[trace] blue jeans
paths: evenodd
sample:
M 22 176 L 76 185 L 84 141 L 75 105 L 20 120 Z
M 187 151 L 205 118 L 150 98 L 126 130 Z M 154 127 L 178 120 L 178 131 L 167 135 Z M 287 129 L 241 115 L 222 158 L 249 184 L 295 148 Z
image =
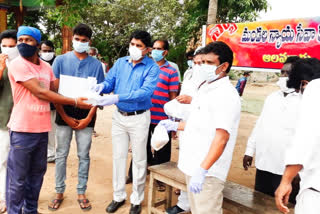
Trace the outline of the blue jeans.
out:
M 55 162 L 56 166 L 56 173 L 55 177 L 56 181 L 56 193 L 64 193 L 66 186 L 65 182 L 66 178 L 66 168 L 67 158 L 69 153 L 71 140 L 72 140 L 73 130 L 70 126 L 57 126 L 56 131 L 57 144 L 56 151 L 56 158 Z M 90 159 L 89 152 L 91 147 L 93 127 L 88 127 L 81 130 L 75 130 L 75 134 L 77 147 L 77 154 L 79 159 L 78 174 L 78 181 L 77 190 L 78 194 L 84 194 L 87 188 L 88 175 L 89 173 Z
M 6 195 L 6 199 L 8 214 L 21 214 L 23 209 L 25 214 L 37 214 L 38 202 L 40 190 L 43 182 L 43 178 L 47 168 L 47 156 L 48 134 L 47 132 L 43 133 L 32 133 L 10 132 L 10 148 L 7 165 L 7 176 Z

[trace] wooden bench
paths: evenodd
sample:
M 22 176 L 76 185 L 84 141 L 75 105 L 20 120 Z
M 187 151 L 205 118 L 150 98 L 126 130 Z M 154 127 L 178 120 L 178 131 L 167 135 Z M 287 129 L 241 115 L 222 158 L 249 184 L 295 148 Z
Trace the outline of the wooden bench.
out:
M 177 164 L 173 162 L 169 162 L 163 164 L 149 167 L 150 172 L 150 178 L 148 200 L 148 214 L 154 213 L 155 214 L 161 214 L 166 213 L 158 208 L 156 208 L 164 204 L 166 208 L 173 206 L 172 201 L 172 189 L 175 188 L 187 191 L 186 187 L 185 176 L 177 167 Z M 274 198 L 254 190 L 226 180 L 225 187 L 223 192 L 224 198 L 223 205 L 223 209 L 229 211 L 229 213 L 238 214 L 280 214 L 275 205 Z M 155 180 L 163 182 L 166 186 L 165 199 L 157 202 L 155 200 L 157 190 Z M 293 205 L 289 206 L 293 208 Z

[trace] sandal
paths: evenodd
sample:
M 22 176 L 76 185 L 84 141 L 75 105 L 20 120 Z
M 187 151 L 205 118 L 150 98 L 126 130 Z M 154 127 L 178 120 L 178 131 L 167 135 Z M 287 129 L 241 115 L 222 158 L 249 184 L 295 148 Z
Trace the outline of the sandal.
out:
M 4 200 L 1 200 L 0 203 L 0 212 L 1 214 L 6 212 L 7 211 L 6 206 L 6 204 Z
M 91 210 L 92 207 L 90 203 L 89 205 L 90 201 L 87 199 L 79 199 L 77 200 L 78 202 L 80 207 L 83 211 L 87 211 Z M 85 206 L 88 205 L 90 206 Z
M 48 209 L 51 211 L 55 211 L 58 210 L 64 199 L 63 198 L 61 199 L 54 199 L 51 201 L 52 205 L 53 206 L 48 205 Z

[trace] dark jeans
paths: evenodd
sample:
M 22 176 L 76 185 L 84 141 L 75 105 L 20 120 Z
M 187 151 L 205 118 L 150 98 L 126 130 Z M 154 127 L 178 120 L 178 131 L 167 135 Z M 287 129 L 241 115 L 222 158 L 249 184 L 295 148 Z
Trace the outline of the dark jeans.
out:
M 43 181 L 43 177 L 47 168 L 47 157 L 48 133 L 32 133 L 10 132 L 10 149 L 8 157 L 7 168 L 6 202 L 7 204 L 8 214 L 21 214 L 23 209 L 23 214 L 37 214 L 38 202 L 40 191 Z
M 256 171 L 255 186 L 255 190 L 264 193 L 273 197 L 276 190 L 280 184 L 282 176 L 265 171 L 257 169 Z M 296 202 L 296 197 L 299 191 L 300 187 L 298 182 L 293 181 L 292 184 L 292 191 L 289 198 L 289 202 L 293 203 L 294 205 Z
M 158 151 L 154 151 L 154 154 L 152 154 L 151 149 L 151 137 L 157 124 L 150 124 L 148 136 L 147 148 L 147 161 L 148 165 L 156 165 L 164 163 L 170 161 L 171 155 L 171 132 L 167 134 L 169 134 L 169 142 L 162 148 Z M 131 177 L 132 179 L 132 161 L 131 159 L 130 167 L 128 173 L 128 177 Z

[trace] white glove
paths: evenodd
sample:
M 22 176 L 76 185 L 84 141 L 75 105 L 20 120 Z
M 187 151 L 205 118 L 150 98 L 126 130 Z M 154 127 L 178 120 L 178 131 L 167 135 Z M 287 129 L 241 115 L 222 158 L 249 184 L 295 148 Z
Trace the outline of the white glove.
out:
M 101 84 L 96 84 L 91 87 L 90 90 L 98 94 L 102 94 L 101 93 L 103 90 L 105 86 L 103 83 L 99 83 Z
M 177 131 L 179 123 L 179 122 L 172 121 L 172 120 L 167 119 L 165 120 L 161 120 L 159 123 L 159 125 L 161 125 L 165 127 L 168 132 L 171 131 Z

